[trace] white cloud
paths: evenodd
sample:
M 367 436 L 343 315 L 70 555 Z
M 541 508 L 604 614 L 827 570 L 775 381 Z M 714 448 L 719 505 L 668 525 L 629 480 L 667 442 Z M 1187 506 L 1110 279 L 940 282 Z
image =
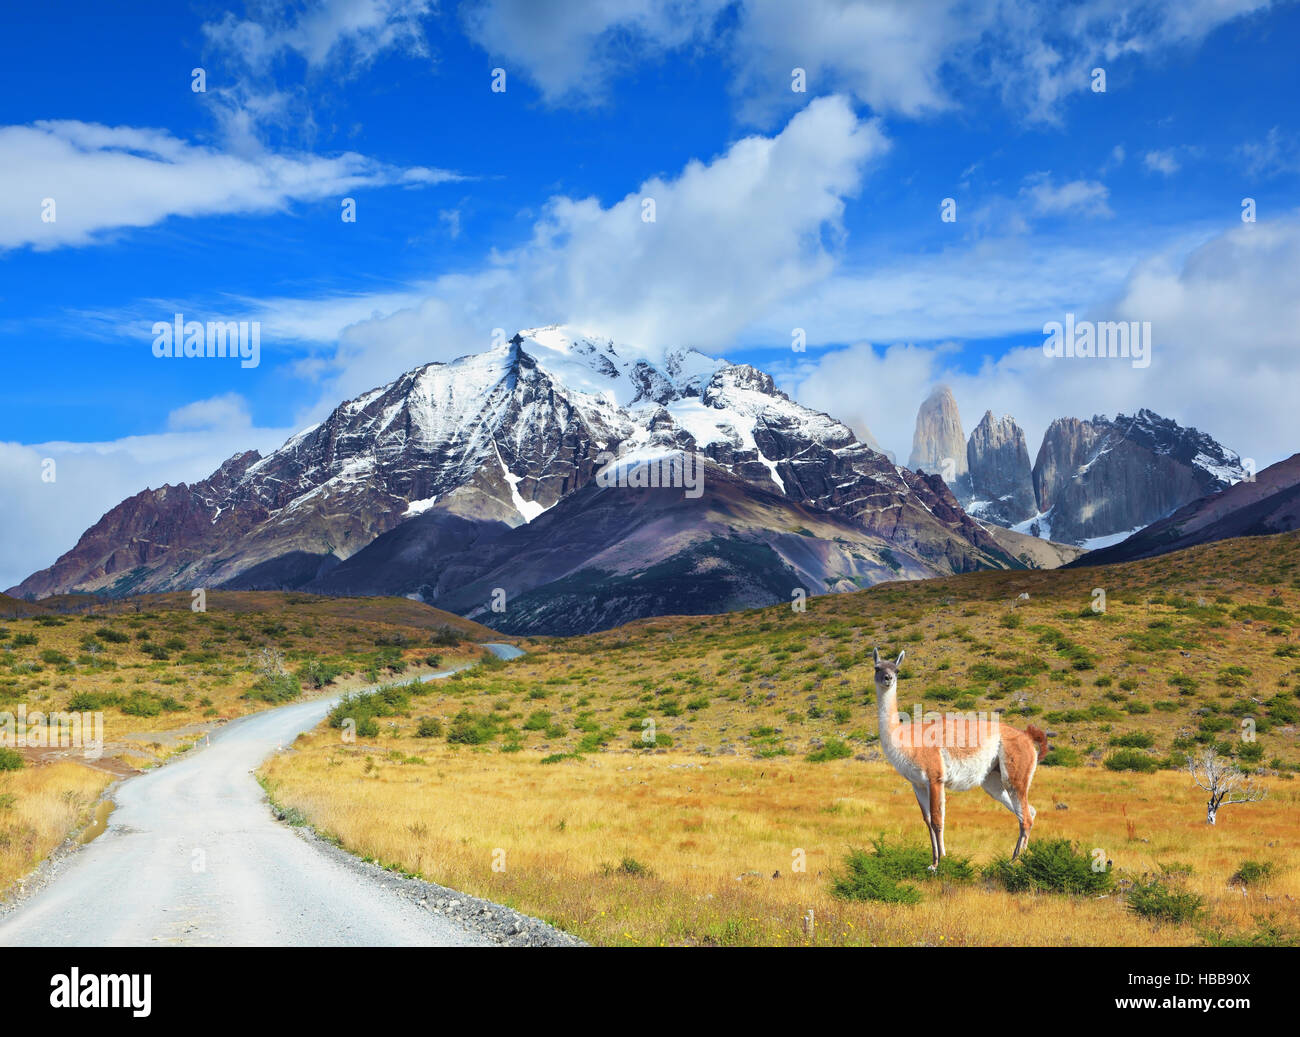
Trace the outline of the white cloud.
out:
M 52 562 L 76 544 L 81 534 L 122 501 L 148 487 L 184 482 L 192 483 L 208 476 L 234 453 L 248 449 L 273 450 L 295 430 L 255 427 L 242 398 L 229 395 L 194 403 L 172 412 L 166 422 L 167 431 L 96 443 L 53 442 L 28 445 L 0 441 L 0 483 L 5 492 L 4 534 L 0 539 L 0 588 L 8 588 Z M 53 483 L 42 480 L 45 459 L 55 461 Z
M 251 429 L 252 424 L 246 400 L 236 392 L 194 402 L 175 409 L 168 415 L 167 424 L 168 431 L 191 431 L 197 429 L 207 429 L 220 428 L 228 430 Z
M 1180 170 L 1181 164 L 1173 151 L 1167 150 L 1152 150 L 1145 153 L 1143 157 L 1143 164 L 1148 171 L 1161 173 L 1166 176 L 1172 175 Z
M 40 121 L 28 126 L 0 126 L 0 250 L 28 245 L 40 249 L 95 243 L 112 230 L 152 226 L 171 216 L 204 216 L 276 211 L 296 202 L 339 196 L 359 188 L 397 184 L 424 185 L 459 178 L 458 174 L 423 168 L 404 169 L 388 166 L 352 152 L 329 158 L 310 154 L 261 154 L 243 157 L 184 141 L 162 130 L 108 126 L 77 121 Z M 54 221 L 46 222 L 42 217 L 45 198 L 54 201 Z
M 1040 173 L 1029 178 L 1021 193 L 1031 204 L 1034 213 L 1040 215 L 1058 215 L 1076 213 L 1089 216 L 1108 217 L 1113 215 L 1107 203 L 1110 191 L 1098 181 L 1080 179 L 1057 185 L 1053 183 L 1050 174 Z
M 1091 68 L 1126 57 L 1197 44 L 1221 24 L 1268 7 L 1271 0 L 1090 0 L 1061 7 L 1028 0 L 973 5 L 962 0 L 736 0 L 588 0 L 544 7 L 528 0 L 479 0 L 463 9 L 468 35 L 509 69 L 522 69 L 551 104 L 600 103 L 616 75 L 634 61 L 654 61 L 671 51 L 712 47 L 731 65 L 734 89 L 748 118 L 765 123 L 798 105 L 803 97 L 790 91 L 792 68 L 806 69 L 809 95 L 843 91 L 878 111 L 916 117 L 955 106 L 951 85 L 956 80 L 995 87 L 1009 107 L 1035 120 L 1055 121 L 1063 98 L 1089 89 Z
M 510 72 L 520 68 L 552 104 L 592 105 L 603 100 L 610 79 L 631 60 L 651 61 L 688 44 L 705 40 L 717 16 L 728 6 L 729 0 L 572 0 L 559 4 L 540 4 L 532 0 L 483 0 L 460 8 L 467 34 Z
M 954 106 L 942 82 L 942 71 L 956 51 L 970 44 L 992 24 L 993 14 L 953 0 L 923 0 L 919 2 L 876 2 L 849 4 L 833 0 L 808 0 L 796 5 L 780 0 L 747 0 L 736 34 L 736 93 L 744 99 L 748 115 L 760 119 L 789 106 L 797 97 L 790 89 L 791 68 L 800 67 L 807 71 L 810 93 L 845 90 L 875 109 L 914 117 Z
M 340 374 L 326 389 L 336 395 L 364 389 L 413 365 L 487 348 L 494 328 L 512 329 L 558 321 L 599 330 L 621 341 L 650 349 L 680 343 L 720 349 L 767 310 L 808 290 L 834 271 L 843 235 L 841 219 L 846 199 L 858 193 L 867 166 L 889 146 L 876 124 L 857 120 L 844 98 L 820 98 L 794 117 L 778 135 L 745 137 L 709 163 L 692 161 L 675 178 L 653 178 L 608 208 L 595 199 L 551 198 L 524 246 L 495 255 L 481 272 L 445 277 L 385 300 L 385 307 L 374 307 L 375 297 L 335 300 L 325 304 L 267 305 L 265 322 L 315 329 L 318 342 L 329 333 L 321 314 L 335 318 L 371 307 L 387 311 L 372 319 L 359 318 L 342 332 L 333 362 Z M 655 201 L 655 222 L 643 221 L 643 199 Z

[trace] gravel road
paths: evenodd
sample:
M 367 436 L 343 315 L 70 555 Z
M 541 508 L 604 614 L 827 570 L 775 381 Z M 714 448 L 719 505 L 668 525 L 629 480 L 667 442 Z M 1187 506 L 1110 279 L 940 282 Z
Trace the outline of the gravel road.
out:
M 117 804 L 104 833 L 84 847 L 49 862 L 34 884 L 38 887 L 0 916 L 0 946 L 129 946 L 133 945 L 312 946 L 487 946 L 497 944 L 573 944 L 579 941 L 509 909 L 367 865 L 306 832 L 277 822 L 253 773 L 266 757 L 321 721 L 337 699 L 320 699 L 272 709 L 231 722 L 179 760 L 120 784 L 113 797 Z M 492 650 L 506 659 L 521 653 L 514 646 L 493 645 Z

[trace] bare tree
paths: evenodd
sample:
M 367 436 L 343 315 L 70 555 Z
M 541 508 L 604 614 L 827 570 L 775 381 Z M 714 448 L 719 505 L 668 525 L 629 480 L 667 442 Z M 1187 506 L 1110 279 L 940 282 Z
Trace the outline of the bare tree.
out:
M 1206 823 L 1214 826 L 1219 808 L 1224 805 L 1256 802 L 1265 798 L 1268 791 L 1255 785 L 1253 779 L 1235 767 L 1227 760 L 1217 755 L 1212 749 L 1206 748 L 1190 759 L 1186 768 L 1199 787 L 1208 793 Z

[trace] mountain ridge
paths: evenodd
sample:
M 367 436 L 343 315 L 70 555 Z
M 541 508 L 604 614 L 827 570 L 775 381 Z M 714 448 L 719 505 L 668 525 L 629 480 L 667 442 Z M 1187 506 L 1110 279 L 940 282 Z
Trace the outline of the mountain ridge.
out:
M 402 523 L 430 512 L 506 527 L 524 526 L 591 481 L 613 458 L 634 459 L 646 452 L 691 451 L 703 455 L 716 471 L 861 528 L 938 573 L 1021 564 L 963 510 L 941 479 L 899 468 L 830 415 L 801 406 L 777 388 L 771 376 L 749 365 L 715 359 L 689 348 L 670 351 L 656 364 L 601 337 L 553 326 L 521 332 L 483 352 L 420 366 L 336 406 L 324 420 L 298 432 L 272 453 L 237 452 L 204 481 L 142 491 L 111 509 L 50 567 L 26 578 L 13 592 L 38 597 L 75 590 L 114 595 L 219 586 L 295 586 L 326 579 L 330 571 Z

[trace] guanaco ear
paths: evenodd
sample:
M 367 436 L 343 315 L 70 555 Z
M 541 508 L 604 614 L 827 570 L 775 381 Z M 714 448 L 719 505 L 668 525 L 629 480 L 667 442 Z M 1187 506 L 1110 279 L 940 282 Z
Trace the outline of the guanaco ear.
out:
M 873 660 L 876 665 L 879 665 L 880 661 L 880 654 L 877 646 L 873 650 Z
M 905 650 L 899 652 L 895 665 L 897 668 L 899 665 L 900 667 L 905 655 Z

